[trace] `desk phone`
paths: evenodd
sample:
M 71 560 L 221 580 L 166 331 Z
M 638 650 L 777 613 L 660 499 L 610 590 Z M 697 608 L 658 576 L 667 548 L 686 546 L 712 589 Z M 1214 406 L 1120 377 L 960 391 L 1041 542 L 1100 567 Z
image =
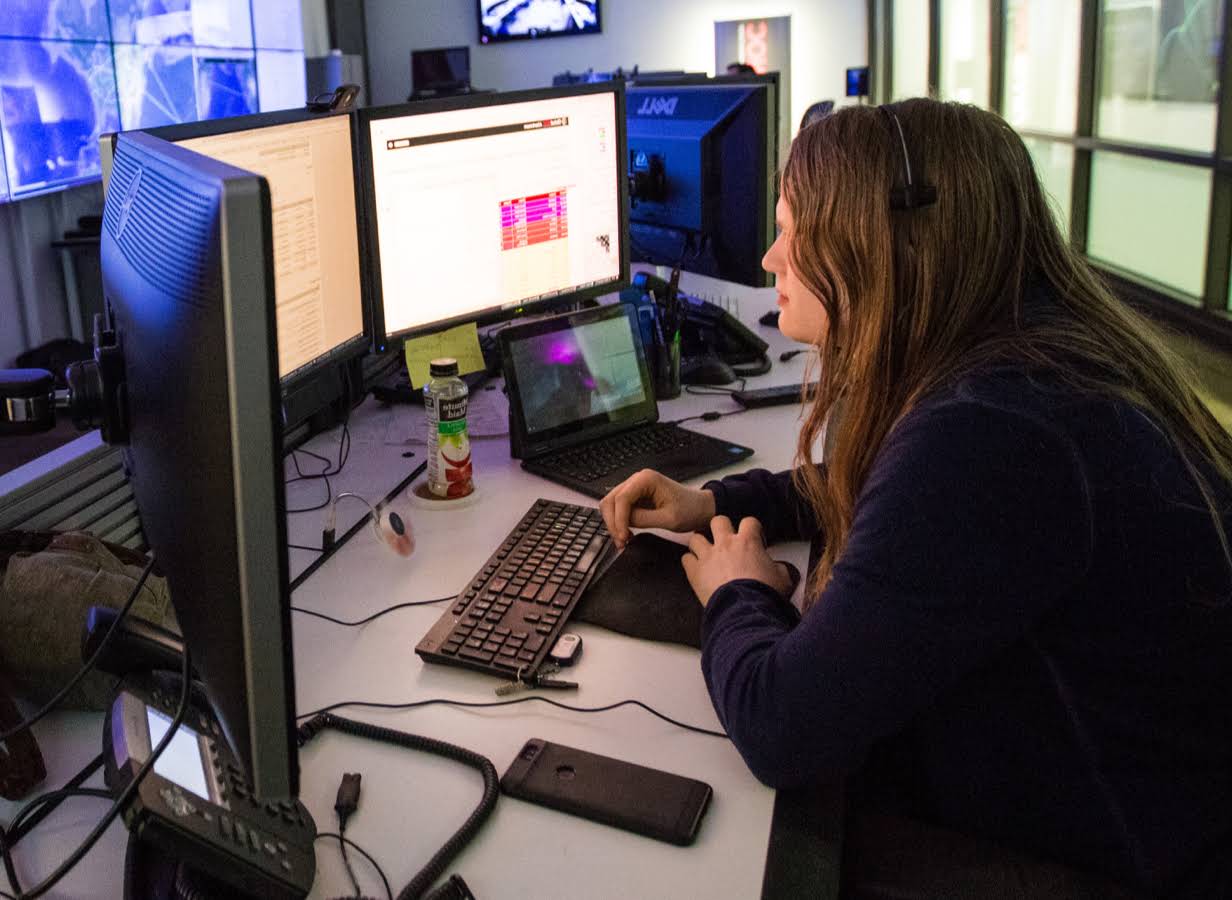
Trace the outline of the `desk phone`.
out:
M 215 717 L 200 704 L 193 703 L 180 728 L 145 778 L 122 816 L 133 838 L 253 896 L 289 900 L 306 896 L 315 878 L 315 823 L 299 801 L 261 802 L 254 798 Z M 172 723 L 179 699 L 178 677 L 162 673 L 128 677 L 104 723 L 105 782 L 116 795 L 130 782 Z

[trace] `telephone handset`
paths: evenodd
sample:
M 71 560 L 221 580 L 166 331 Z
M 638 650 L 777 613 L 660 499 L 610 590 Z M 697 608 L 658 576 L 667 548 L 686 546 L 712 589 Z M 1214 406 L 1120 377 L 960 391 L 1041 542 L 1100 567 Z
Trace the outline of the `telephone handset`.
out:
M 681 357 L 716 356 L 731 367 L 738 378 L 759 375 L 769 371 L 771 364 L 767 353 L 769 345 L 732 315 L 718 305 L 680 292 L 679 301 L 683 315 L 681 329 Z M 667 281 L 645 272 L 634 275 L 633 284 L 643 292 L 652 290 L 662 303 L 666 297 L 669 289 Z

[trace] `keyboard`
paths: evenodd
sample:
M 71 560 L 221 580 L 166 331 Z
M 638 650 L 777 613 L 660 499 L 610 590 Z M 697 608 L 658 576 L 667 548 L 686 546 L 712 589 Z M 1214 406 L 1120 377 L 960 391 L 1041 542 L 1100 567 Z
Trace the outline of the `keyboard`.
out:
M 657 458 L 703 444 L 713 442 L 713 438 L 669 424 L 657 423 L 630 431 L 619 433 L 594 442 L 537 459 L 538 464 L 556 469 L 565 476 L 586 482 L 598 480 L 618 469 L 646 465 L 653 467 Z
M 543 662 L 612 545 L 598 509 L 542 499 L 537 500 L 414 650 L 424 661 L 461 666 L 505 678 L 535 672 Z

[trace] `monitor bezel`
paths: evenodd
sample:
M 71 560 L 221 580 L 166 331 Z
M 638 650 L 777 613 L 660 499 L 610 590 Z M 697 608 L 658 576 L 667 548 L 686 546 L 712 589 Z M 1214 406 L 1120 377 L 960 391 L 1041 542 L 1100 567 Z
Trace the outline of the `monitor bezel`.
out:
M 166 125 L 137 131 L 176 144 L 188 140 L 262 128 L 297 124 L 336 117 L 347 117 L 351 139 L 352 179 L 354 187 L 357 245 L 359 265 L 361 315 L 362 328 L 361 333 L 300 366 L 279 379 L 282 394 L 329 369 L 347 364 L 368 352 L 373 345 L 373 332 L 370 314 L 372 307 L 369 298 L 372 278 L 365 264 L 367 257 L 366 247 L 367 225 L 363 211 L 357 150 L 358 134 L 355 113 L 350 111 L 332 111 L 318 112 L 302 108 Z
M 619 291 L 630 283 L 629 208 L 627 173 L 627 125 L 625 111 L 625 84 L 619 80 L 594 84 L 562 86 L 501 93 L 472 94 L 359 110 L 357 114 L 358 156 L 362 182 L 368 253 L 368 267 L 371 274 L 370 297 L 374 348 L 381 353 L 394 341 L 435 332 L 470 322 L 485 325 L 555 308 L 566 303 L 576 303 Z M 376 208 L 370 128 L 371 123 L 383 119 L 587 95 L 613 93 L 615 103 L 616 163 L 619 197 L 618 209 L 621 246 L 618 272 L 615 278 L 597 285 L 519 304 L 493 307 L 386 333 L 379 242 L 376 237 L 379 224 Z
M 549 31 L 533 34 L 508 35 L 500 36 L 488 34 L 485 30 L 483 22 L 483 5 L 482 0 L 475 0 L 477 39 L 480 46 L 530 40 L 539 40 L 566 37 L 578 37 L 602 34 L 603 30 L 602 0 L 595 0 L 595 8 L 596 20 L 594 27 L 586 30 L 572 31 Z

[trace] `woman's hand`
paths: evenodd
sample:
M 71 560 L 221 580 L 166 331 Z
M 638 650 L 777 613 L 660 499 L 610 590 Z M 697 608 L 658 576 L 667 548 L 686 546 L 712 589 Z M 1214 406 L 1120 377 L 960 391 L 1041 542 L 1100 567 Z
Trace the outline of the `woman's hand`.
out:
M 715 513 L 714 495 L 708 490 L 688 488 L 653 470 L 643 469 L 627 479 L 607 494 L 599 505 L 607 528 L 618 548 L 623 548 L 631 536 L 630 528 L 661 528 L 676 532 L 695 531 L 705 527 Z
M 700 534 L 694 534 L 689 543 L 689 551 L 682 556 L 682 564 L 690 584 L 701 603 L 705 606 L 715 591 L 724 584 L 737 579 L 751 579 L 767 584 L 783 596 L 792 589 L 792 579 L 785 565 L 772 559 L 766 551 L 760 522 L 756 518 L 746 517 L 740 522 L 739 530 L 734 530 L 730 519 L 719 515 L 710 521 L 713 543 Z

